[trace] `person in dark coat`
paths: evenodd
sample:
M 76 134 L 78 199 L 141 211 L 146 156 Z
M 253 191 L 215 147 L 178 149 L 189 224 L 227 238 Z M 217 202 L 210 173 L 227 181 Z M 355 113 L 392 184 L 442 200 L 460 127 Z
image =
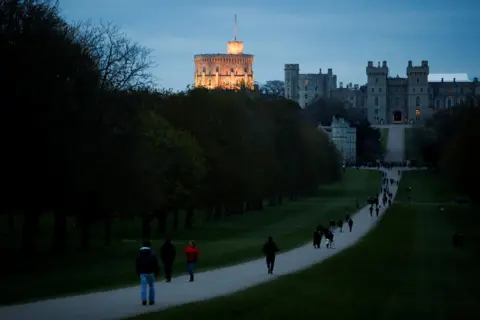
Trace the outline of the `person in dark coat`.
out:
M 329 226 L 329 230 L 333 233 L 335 226 L 335 222 L 334 220 L 330 220 Z
M 343 220 L 338 220 L 337 223 L 338 228 L 339 226 L 340 232 L 343 232 L 343 222 L 344 224 Z
M 375 209 L 376 213 L 377 218 L 379 215 L 379 208 L 378 205 Z
M 373 214 L 373 206 L 372 204 L 369 208 L 370 215 L 372 218 Z
M 326 248 L 333 248 L 334 234 L 329 230 L 327 230 L 325 234 L 326 242 Z
M 321 230 L 318 228 L 314 231 L 313 236 L 313 245 L 315 249 L 320 248 L 320 247 L 322 236 Z
M 276 244 L 271 236 L 269 236 L 267 242 L 264 244 L 263 249 L 263 253 L 264 253 L 266 257 L 266 261 L 268 272 L 269 274 L 273 274 L 273 271 L 275 263 L 276 254 L 279 250 Z
M 354 221 L 350 218 L 349 218 L 348 222 L 347 222 L 349 227 L 349 231 L 352 232 L 353 222 Z
M 164 243 L 161 247 L 160 251 L 162 263 L 164 267 L 164 270 L 166 281 L 169 282 L 171 281 L 173 269 L 173 264 L 175 260 L 176 254 L 176 250 L 170 239 L 167 238 Z
M 158 276 L 159 271 L 159 267 L 157 258 L 153 252 L 151 248 L 151 244 L 149 241 L 145 241 L 136 260 L 136 274 L 140 277 L 141 285 L 141 299 L 143 305 L 147 305 L 147 299 L 148 301 L 149 305 L 153 305 L 155 302 L 155 277 Z M 147 298 L 147 285 L 149 290 Z

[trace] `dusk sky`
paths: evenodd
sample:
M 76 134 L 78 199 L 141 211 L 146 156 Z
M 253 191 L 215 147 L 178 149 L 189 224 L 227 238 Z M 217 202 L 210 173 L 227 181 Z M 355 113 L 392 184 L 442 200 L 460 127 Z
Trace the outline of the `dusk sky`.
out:
M 423 60 L 429 60 L 431 73 L 467 73 L 471 79 L 480 76 L 479 56 L 480 52 L 480 0 L 404 0 L 396 1 L 374 0 L 255 0 L 230 1 L 212 0 L 60 0 L 61 13 L 68 21 L 89 20 L 93 22 L 108 21 L 118 25 L 133 40 L 154 50 L 153 57 L 158 65 L 153 72 L 160 87 L 181 90 L 193 82 L 193 54 L 208 53 L 226 53 L 226 43 L 233 38 L 234 13 L 238 18 L 238 40 L 245 41 L 245 53 L 255 54 L 254 70 L 256 81 L 262 83 L 268 80 L 284 80 L 284 63 L 299 63 L 301 73 L 317 73 L 319 68 L 331 68 L 338 77 L 338 82 L 364 84 L 366 80 L 365 69 L 368 60 L 377 61 L 387 60 L 391 76 L 404 76 L 408 59 L 418 64 Z

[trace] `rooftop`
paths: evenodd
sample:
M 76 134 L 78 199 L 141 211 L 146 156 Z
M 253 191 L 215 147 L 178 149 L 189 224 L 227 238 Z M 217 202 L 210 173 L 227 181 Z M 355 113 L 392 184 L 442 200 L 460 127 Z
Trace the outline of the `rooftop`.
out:
M 456 83 L 457 82 L 470 82 L 470 79 L 468 78 L 468 74 L 464 73 L 452 73 L 450 74 L 429 74 L 428 77 L 428 81 L 431 82 L 442 82 L 442 77 L 444 82 L 453 82 L 455 78 Z

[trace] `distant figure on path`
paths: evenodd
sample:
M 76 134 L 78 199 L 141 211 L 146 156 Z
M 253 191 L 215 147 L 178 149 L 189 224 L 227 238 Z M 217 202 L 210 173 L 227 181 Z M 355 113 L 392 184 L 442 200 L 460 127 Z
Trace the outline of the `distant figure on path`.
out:
M 377 218 L 379 215 L 379 207 L 378 205 L 375 209 L 376 213 Z
M 372 204 L 369 208 L 370 215 L 372 218 L 373 214 L 373 206 Z
M 266 257 L 266 261 L 268 272 L 269 274 L 273 274 L 273 271 L 275 263 L 276 254 L 279 250 L 276 244 L 271 236 L 269 236 L 267 242 L 264 244 L 263 249 L 263 253 L 264 253 Z
M 350 218 L 349 218 L 348 222 L 347 222 L 349 227 L 349 231 L 352 232 L 353 222 L 354 221 Z
M 320 248 L 321 241 L 322 237 L 322 232 L 320 228 L 318 226 L 317 228 L 314 232 L 313 237 L 313 245 L 315 249 Z
M 161 258 L 164 268 L 165 277 L 167 282 L 170 282 L 172 277 L 173 268 L 173 264 L 176 256 L 176 250 L 169 238 L 167 238 L 162 246 L 160 251 L 161 253 Z
M 325 235 L 326 241 L 326 248 L 333 248 L 334 240 L 334 233 L 329 230 L 328 229 Z
M 155 303 L 155 276 L 157 276 L 159 272 L 159 268 L 158 261 L 155 255 L 152 251 L 151 247 L 151 243 L 149 241 L 145 241 L 143 245 L 140 249 L 140 253 L 136 260 L 136 271 L 140 278 L 141 284 L 141 299 L 143 305 L 147 305 L 147 299 L 150 306 Z M 148 298 L 147 297 L 147 284 L 149 289 Z
M 193 282 L 194 280 L 194 271 L 195 265 L 199 256 L 199 251 L 194 241 L 192 240 L 191 240 L 188 246 L 185 248 L 184 253 L 186 257 L 187 261 L 187 269 L 190 276 L 190 278 L 189 282 Z
M 330 220 L 329 227 L 329 231 L 333 233 L 335 226 L 335 222 L 334 220 Z
M 338 220 L 337 224 L 338 228 L 339 226 L 340 232 L 343 232 L 343 220 Z

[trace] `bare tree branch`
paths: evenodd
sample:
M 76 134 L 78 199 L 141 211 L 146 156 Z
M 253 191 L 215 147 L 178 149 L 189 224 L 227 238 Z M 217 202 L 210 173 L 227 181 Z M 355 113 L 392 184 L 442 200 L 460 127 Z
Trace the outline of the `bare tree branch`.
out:
M 154 85 L 152 74 L 150 72 L 151 68 L 156 66 L 151 57 L 152 50 L 128 39 L 126 35 L 120 31 L 119 27 L 111 23 L 102 22 L 98 25 L 93 25 L 90 21 L 77 23 L 72 26 L 72 31 L 76 40 L 82 45 L 89 55 L 93 57 L 101 74 L 101 85 L 103 89 L 115 91 L 135 89 L 141 87 L 148 87 Z

